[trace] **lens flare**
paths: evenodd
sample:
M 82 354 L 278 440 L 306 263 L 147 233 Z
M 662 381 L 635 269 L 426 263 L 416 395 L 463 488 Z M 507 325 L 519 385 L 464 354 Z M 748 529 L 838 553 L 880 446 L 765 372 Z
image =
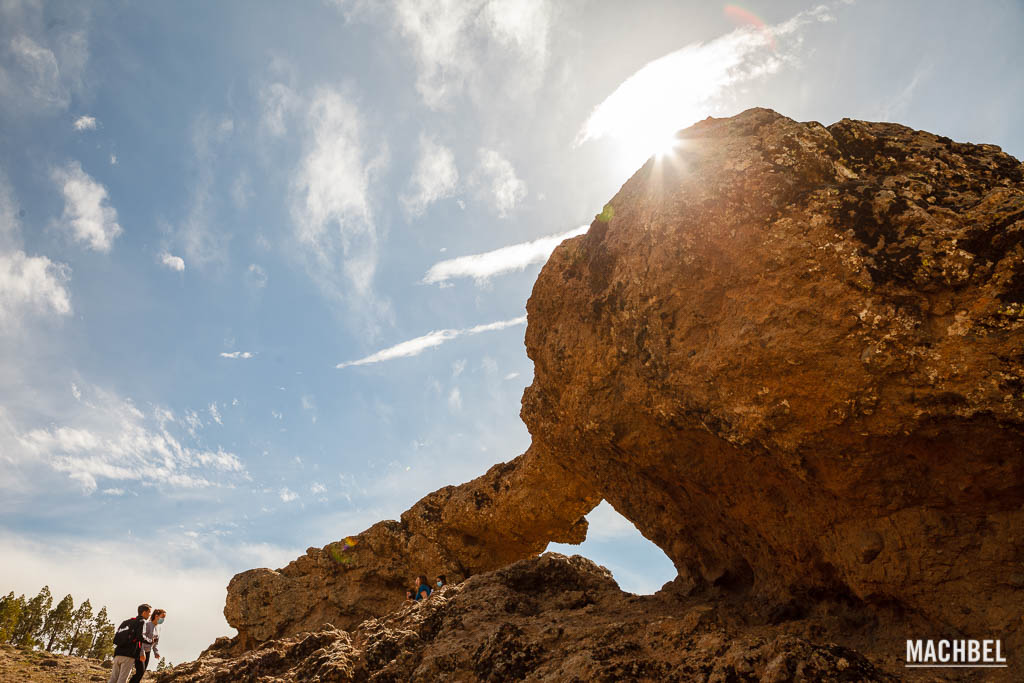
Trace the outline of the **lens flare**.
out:
M 776 50 L 776 46 L 775 39 L 770 28 L 762 19 L 752 12 L 739 6 L 730 4 L 724 7 L 724 14 L 740 26 L 750 26 L 760 31 L 763 35 L 767 43 L 772 50 Z

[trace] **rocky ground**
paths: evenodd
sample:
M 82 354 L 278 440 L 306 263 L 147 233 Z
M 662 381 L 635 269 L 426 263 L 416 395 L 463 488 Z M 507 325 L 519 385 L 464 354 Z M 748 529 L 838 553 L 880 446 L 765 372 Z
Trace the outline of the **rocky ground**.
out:
M 90 681 L 105 682 L 109 677 L 111 671 L 96 660 L 50 653 L 43 651 L 25 651 L 9 645 L 0 645 L 0 683 L 74 683 Z
M 947 680 L 988 681 L 978 673 L 943 678 L 929 674 L 907 676 L 902 666 L 902 623 L 896 616 L 847 601 L 819 601 L 805 611 L 800 605 L 772 605 L 750 601 L 746 595 L 718 589 L 688 595 L 671 583 L 653 596 L 638 596 L 622 592 L 607 571 L 582 557 L 547 553 L 442 589 L 423 604 L 405 606 L 388 615 L 366 621 L 349 632 L 327 625 L 314 631 L 267 642 L 241 656 L 232 656 L 225 637 L 196 661 L 183 664 L 157 678 L 160 683 L 226 683 L 230 681 L 320 682 L 335 681 L 507 681 L 513 680 L 734 682 Z M 872 662 L 853 648 L 864 648 L 878 653 Z

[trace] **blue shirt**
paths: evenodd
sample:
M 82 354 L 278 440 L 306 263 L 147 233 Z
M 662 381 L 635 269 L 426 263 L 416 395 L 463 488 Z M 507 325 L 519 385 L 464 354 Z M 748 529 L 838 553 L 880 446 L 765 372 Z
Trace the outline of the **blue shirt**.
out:
M 415 599 L 418 600 L 424 599 L 422 597 L 422 592 L 426 591 L 428 598 L 432 592 L 430 587 L 425 584 L 421 584 L 418 588 L 416 592 Z

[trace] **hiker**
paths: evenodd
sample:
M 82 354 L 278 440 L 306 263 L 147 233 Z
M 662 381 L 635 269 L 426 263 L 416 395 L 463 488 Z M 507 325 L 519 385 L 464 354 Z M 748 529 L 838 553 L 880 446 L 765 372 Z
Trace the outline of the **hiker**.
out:
M 136 661 L 146 661 L 146 656 L 141 645 L 146 642 L 145 627 L 146 620 L 150 617 L 152 609 L 150 605 L 144 603 L 137 607 L 137 616 L 122 622 L 115 633 L 114 640 L 115 649 L 111 673 L 108 683 L 126 683 L 131 675 Z
M 157 646 L 159 638 L 158 624 L 162 624 L 166 616 L 166 611 L 162 609 L 154 609 L 149 620 L 144 623 L 142 649 L 145 656 L 144 660 L 135 659 L 134 668 L 134 675 L 130 678 L 129 683 L 140 683 L 148 667 L 151 657 L 160 658 Z
M 416 579 L 418 587 L 416 590 L 416 596 L 415 598 L 417 601 L 424 600 L 429 597 L 431 593 L 431 589 L 428 583 L 428 581 L 425 575 L 419 575 Z
M 441 588 L 447 584 L 446 576 L 443 574 L 437 576 L 436 583 L 436 587 Z
M 406 603 L 411 603 L 415 602 L 415 589 L 406 589 Z

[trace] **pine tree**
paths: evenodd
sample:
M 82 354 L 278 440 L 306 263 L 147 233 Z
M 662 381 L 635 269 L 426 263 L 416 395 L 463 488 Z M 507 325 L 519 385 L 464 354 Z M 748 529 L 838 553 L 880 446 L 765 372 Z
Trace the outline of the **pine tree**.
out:
M 71 616 L 69 627 L 69 637 L 62 643 L 67 645 L 69 654 L 76 654 L 83 657 L 92 644 L 92 633 L 91 628 L 93 620 L 93 614 L 90 602 L 87 598 Z
M 114 650 L 113 639 L 115 631 L 115 627 L 109 620 L 106 605 L 97 614 L 93 620 L 91 629 L 92 645 L 88 653 L 89 657 L 103 661 L 112 656 Z
M 0 643 L 6 643 L 11 641 L 18 623 L 26 606 L 26 600 L 24 595 L 17 598 L 14 597 L 14 592 L 12 591 L 0 601 Z
M 37 638 L 42 630 L 47 616 L 52 605 L 52 596 L 48 586 L 44 586 L 38 594 L 28 601 L 14 630 L 11 641 L 15 645 L 22 648 L 30 649 L 38 643 Z
M 69 630 L 71 618 L 74 611 L 73 598 L 69 593 L 51 610 L 47 614 L 41 633 L 42 639 L 46 640 L 46 652 L 52 652 L 54 645 L 60 645 L 67 636 Z

